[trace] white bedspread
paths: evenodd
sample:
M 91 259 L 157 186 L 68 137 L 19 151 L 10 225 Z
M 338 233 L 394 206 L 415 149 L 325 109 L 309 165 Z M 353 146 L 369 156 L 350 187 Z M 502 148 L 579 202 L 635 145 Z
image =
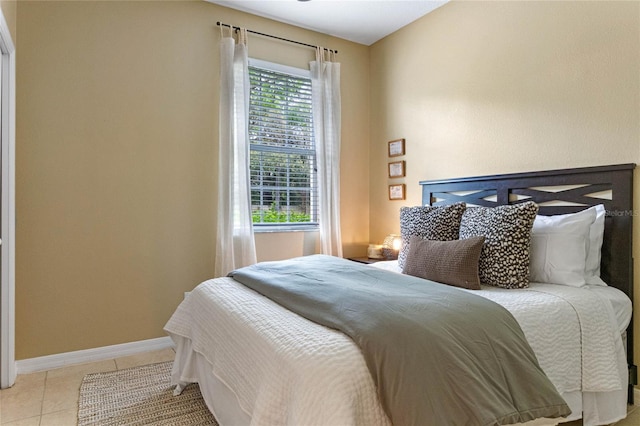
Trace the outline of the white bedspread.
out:
M 218 278 L 199 285 L 178 308 L 164 329 L 170 333 L 190 339 L 195 351 L 205 356 L 212 367 L 212 373 L 236 394 L 240 407 L 252 418 L 252 424 L 304 424 L 381 425 L 390 423 L 377 400 L 373 382 L 360 351 L 349 338 L 338 332 L 313 323 L 287 310 L 229 278 Z M 487 287 L 477 293 L 500 304 L 509 310 L 519 322 L 541 365 L 560 393 L 582 390 L 607 391 L 623 387 L 619 365 L 622 343 L 610 305 L 588 290 L 554 285 L 536 285 L 528 290 L 507 290 Z M 194 378 L 173 376 L 174 383 L 192 381 Z
M 191 339 L 195 351 L 205 356 L 212 367 L 212 373 L 234 391 L 241 407 L 252 419 L 252 424 L 359 425 L 386 425 L 391 424 L 378 402 L 373 382 L 364 360 L 357 347 L 347 336 L 309 321 L 289 311 L 229 278 L 218 278 L 199 285 L 180 305 L 164 329 L 170 333 Z M 194 379 L 187 377 L 173 377 L 175 384 Z

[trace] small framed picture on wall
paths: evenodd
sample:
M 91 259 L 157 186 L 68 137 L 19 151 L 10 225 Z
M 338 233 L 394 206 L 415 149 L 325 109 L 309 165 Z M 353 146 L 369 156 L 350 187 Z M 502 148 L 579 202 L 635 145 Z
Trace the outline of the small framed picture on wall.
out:
M 388 177 L 390 178 L 405 177 L 406 172 L 405 169 L 405 161 L 395 161 L 397 162 L 392 162 L 388 163 Z
M 389 194 L 389 200 L 404 200 L 405 198 L 405 184 L 392 184 L 388 186 Z
M 391 141 L 388 142 L 388 155 L 389 157 L 393 157 L 405 155 L 405 139 L 403 138 L 404 139 L 399 139 Z

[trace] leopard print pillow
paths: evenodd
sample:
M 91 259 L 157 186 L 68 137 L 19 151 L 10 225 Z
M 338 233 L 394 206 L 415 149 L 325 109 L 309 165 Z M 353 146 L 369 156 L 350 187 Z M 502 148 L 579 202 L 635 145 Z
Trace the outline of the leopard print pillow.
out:
M 538 206 L 532 201 L 519 204 L 500 206 L 492 208 L 480 207 L 471 207 L 467 208 L 462 218 L 460 229 L 460 239 L 464 239 L 479 236 L 484 236 L 485 240 L 479 262 L 479 274 L 481 283 L 504 288 L 526 288 L 529 284 L 529 252 L 532 226 L 538 211 Z
M 465 203 L 456 203 L 451 205 L 435 207 L 431 206 L 402 207 L 400 211 L 400 224 L 402 244 L 398 259 L 399 268 L 403 268 L 408 254 L 411 236 L 415 236 L 424 239 L 444 241 L 457 240 L 458 238 L 461 220 L 466 207 Z

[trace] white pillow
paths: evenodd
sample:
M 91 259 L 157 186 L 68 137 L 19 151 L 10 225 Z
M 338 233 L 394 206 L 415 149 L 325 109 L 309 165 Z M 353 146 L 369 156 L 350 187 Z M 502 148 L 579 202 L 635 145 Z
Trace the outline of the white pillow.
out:
M 580 287 L 586 284 L 585 274 L 587 257 L 590 247 L 590 237 L 591 225 L 596 221 L 596 211 L 593 207 L 573 214 L 549 216 L 536 216 L 532 229 L 530 253 L 530 278 L 531 282 L 552 283 Z
M 603 242 L 604 230 L 606 211 L 604 205 L 600 204 L 590 208 L 589 210 L 593 209 L 596 213 L 596 218 L 594 222 L 591 226 L 590 233 L 589 250 L 586 261 L 585 278 L 587 284 L 606 286 L 607 285 L 600 277 L 601 250 Z

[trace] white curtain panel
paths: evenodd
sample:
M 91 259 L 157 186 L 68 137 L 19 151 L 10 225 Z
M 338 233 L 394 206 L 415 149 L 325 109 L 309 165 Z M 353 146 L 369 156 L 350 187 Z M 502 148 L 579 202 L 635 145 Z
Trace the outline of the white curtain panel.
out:
M 217 236 L 216 244 L 215 276 L 224 276 L 234 269 L 256 263 L 256 253 L 251 214 L 249 175 L 249 147 L 248 124 L 250 84 L 248 74 L 248 51 L 246 30 L 240 28 L 237 44 L 231 34 L 227 37 L 222 37 L 220 44 L 220 94 L 219 129 L 218 201 Z
M 314 132 L 317 156 L 320 236 L 321 253 L 329 255 L 342 256 L 342 251 L 340 221 L 340 165 L 341 119 L 340 74 L 340 63 L 325 59 L 325 49 L 319 47 L 316 51 L 316 60 L 310 63 L 312 86 Z

